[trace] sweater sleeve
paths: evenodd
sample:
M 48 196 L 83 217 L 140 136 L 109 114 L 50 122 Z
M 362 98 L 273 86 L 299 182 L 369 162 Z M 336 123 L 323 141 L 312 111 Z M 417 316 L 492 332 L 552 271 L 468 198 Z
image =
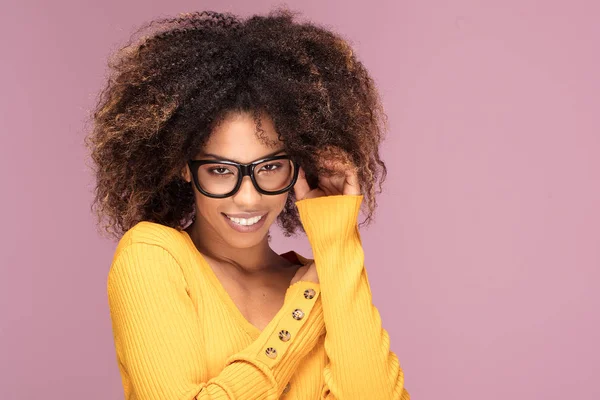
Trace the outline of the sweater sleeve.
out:
M 410 396 L 404 386 L 404 376 L 397 357 L 390 349 L 390 338 L 382 323 L 379 312 L 372 302 L 372 295 L 364 262 L 364 255 L 357 222 L 363 195 L 335 195 L 301 200 L 296 202 L 300 218 L 312 248 L 320 284 L 322 305 L 326 330 L 324 345 L 328 360 L 324 373 L 324 385 L 321 395 L 322 399 L 335 400 L 366 399 L 375 398 L 382 400 L 409 400 Z
M 252 344 L 230 357 L 220 374 L 211 379 L 207 377 L 206 358 L 210 356 L 205 347 L 197 311 L 187 292 L 187 285 L 179 264 L 170 252 L 160 245 L 135 242 L 126 246 L 116 254 L 108 275 L 108 298 L 117 358 L 122 372 L 128 378 L 123 380 L 128 399 L 158 400 L 205 399 L 278 399 L 292 376 L 298 363 L 316 344 L 325 331 L 320 296 L 320 285 L 300 280 L 288 288 L 282 308 Z M 281 330 L 289 331 L 291 338 L 284 342 L 278 337 Z

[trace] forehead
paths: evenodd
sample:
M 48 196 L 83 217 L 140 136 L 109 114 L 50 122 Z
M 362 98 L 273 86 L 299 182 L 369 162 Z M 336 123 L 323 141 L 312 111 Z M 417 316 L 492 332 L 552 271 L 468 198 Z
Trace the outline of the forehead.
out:
M 268 115 L 262 113 L 260 123 L 261 132 L 257 132 L 257 125 L 253 115 L 249 113 L 231 113 L 212 131 L 208 140 L 199 155 L 210 153 L 229 159 L 244 163 L 253 161 L 273 152 L 284 148 L 284 143 L 278 139 L 278 135 L 272 120 Z

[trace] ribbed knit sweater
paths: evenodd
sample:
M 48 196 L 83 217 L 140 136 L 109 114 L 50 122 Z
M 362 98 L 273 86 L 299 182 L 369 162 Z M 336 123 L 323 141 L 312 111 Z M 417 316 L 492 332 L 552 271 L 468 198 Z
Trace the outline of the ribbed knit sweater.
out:
M 372 301 L 372 295 L 364 263 L 364 255 L 357 223 L 363 195 L 334 195 L 296 201 L 301 221 L 313 251 L 313 260 L 290 251 L 303 265 L 314 260 L 320 282 L 297 281 L 287 289 L 283 306 L 262 332 L 243 316 L 187 233 L 161 224 L 145 221 L 138 223 L 124 234 L 117 246 L 107 280 L 108 298 L 117 359 L 126 400 L 234 399 L 357 400 L 410 400 L 410 395 L 404 387 L 404 376 L 397 357 L 390 349 L 390 338 Z

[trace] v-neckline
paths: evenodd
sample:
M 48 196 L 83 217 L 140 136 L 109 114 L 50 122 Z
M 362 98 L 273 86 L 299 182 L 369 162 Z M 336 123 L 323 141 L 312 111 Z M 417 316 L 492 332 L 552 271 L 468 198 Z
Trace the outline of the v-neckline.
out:
M 263 331 L 247 320 L 223 285 L 202 253 L 197 248 L 188 233 L 182 229 L 182 233 L 191 247 L 195 252 L 197 258 L 210 280 L 222 301 L 230 311 L 233 316 L 248 335 L 255 341 Z M 279 255 L 289 260 L 289 256 L 292 255 L 303 265 L 311 261 L 292 250 L 279 254 Z M 282 307 L 276 315 L 281 311 Z

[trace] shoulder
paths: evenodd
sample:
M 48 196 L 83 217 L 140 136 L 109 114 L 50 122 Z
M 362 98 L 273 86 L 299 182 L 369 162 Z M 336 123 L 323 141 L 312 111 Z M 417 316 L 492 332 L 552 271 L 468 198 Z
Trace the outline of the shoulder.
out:
M 120 240 L 115 251 L 108 274 L 108 288 L 113 294 L 128 290 L 160 290 L 165 287 L 174 285 L 180 288 L 187 288 L 186 271 L 188 266 L 189 252 L 182 232 L 174 228 L 153 222 L 143 221 L 126 231 Z
M 297 252 L 293 250 L 289 250 L 289 251 L 279 254 L 280 257 L 284 259 L 290 263 L 290 265 L 301 265 L 303 266 L 308 264 L 314 261 L 313 259 L 303 256 Z
M 148 221 L 141 221 L 127 231 L 124 234 L 118 243 L 114 255 L 115 260 L 126 248 L 137 247 L 152 247 L 161 248 L 172 255 L 175 259 L 179 259 L 181 254 L 185 254 L 186 246 L 182 231 L 162 224 Z

